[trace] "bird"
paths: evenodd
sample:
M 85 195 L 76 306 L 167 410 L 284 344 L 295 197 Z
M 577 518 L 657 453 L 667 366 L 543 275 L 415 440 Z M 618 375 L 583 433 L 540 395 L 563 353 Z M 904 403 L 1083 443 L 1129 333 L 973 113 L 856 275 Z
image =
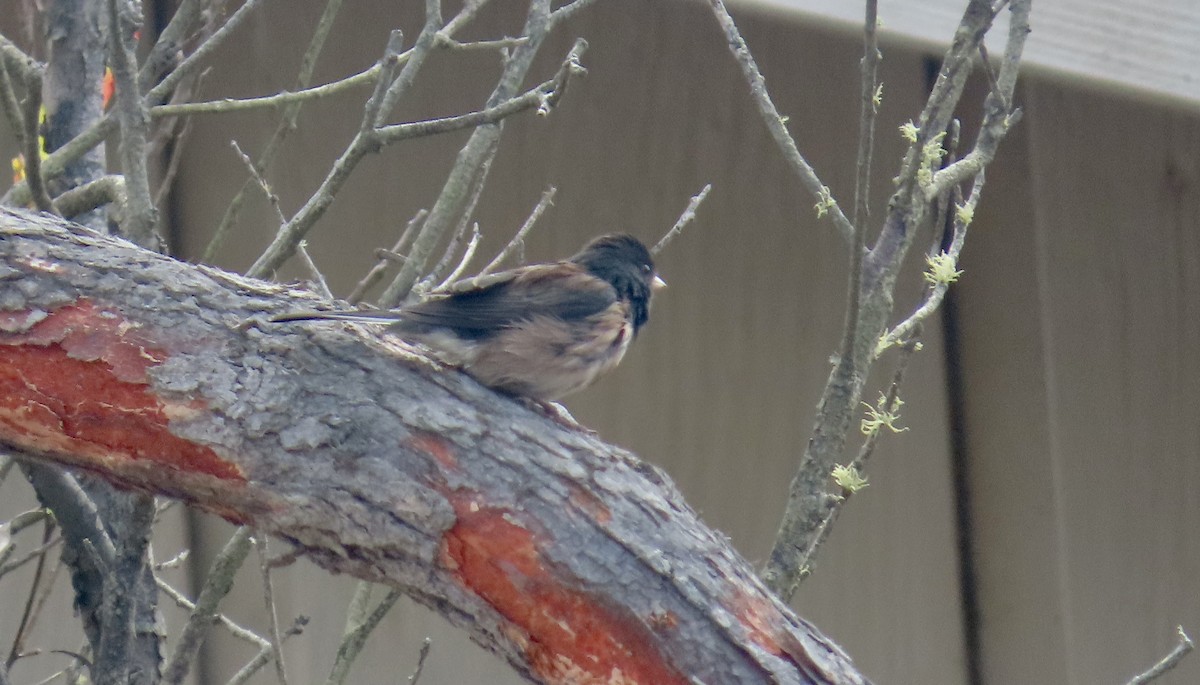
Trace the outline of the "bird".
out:
M 667 284 L 657 273 L 650 251 L 637 238 L 627 234 L 608 234 L 591 240 L 576 255 L 561 261 L 528 265 L 453 283 L 427 299 L 395 310 L 313 311 L 294 312 L 270 317 L 273 322 L 334 320 L 386 325 L 402 339 L 429 347 L 445 361 L 460 368 L 486 386 L 504 393 L 541 402 L 552 402 L 589 386 L 599 377 L 615 368 L 648 320 L 652 295 Z

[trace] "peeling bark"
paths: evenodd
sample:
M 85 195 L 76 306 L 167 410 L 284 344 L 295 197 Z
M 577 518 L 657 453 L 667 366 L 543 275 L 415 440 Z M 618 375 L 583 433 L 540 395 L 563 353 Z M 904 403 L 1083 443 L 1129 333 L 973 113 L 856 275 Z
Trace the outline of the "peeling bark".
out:
M 282 538 L 329 570 L 399 587 L 454 622 L 532 681 L 546 683 L 866 683 L 844 652 L 772 596 L 723 536 L 705 527 L 661 471 L 579 429 L 572 429 L 491 391 L 392 336 L 350 324 L 289 326 L 260 323 L 265 314 L 312 307 L 314 297 L 294 289 L 182 263 L 47 217 L 0 208 L 0 444 L 29 460 L 81 468 L 126 487 L 180 498 L 235 522 L 251 524 Z

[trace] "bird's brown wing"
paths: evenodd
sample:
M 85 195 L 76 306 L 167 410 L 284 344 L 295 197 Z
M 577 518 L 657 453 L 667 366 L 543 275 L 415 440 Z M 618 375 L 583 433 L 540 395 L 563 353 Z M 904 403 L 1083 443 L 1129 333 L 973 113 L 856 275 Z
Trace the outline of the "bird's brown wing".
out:
M 487 281 L 464 287 L 457 284 L 449 288 L 448 294 L 407 307 L 403 311 L 400 328 L 437 327 L 450 329 L 467 338 L 485 338 L 516 323 L 538 317 L 554 317 L 569 321 L 591 316 L 612 305 L 618 296 L 610 284 L 588 273 L 569 261 L 516 269 L 489 277 Z

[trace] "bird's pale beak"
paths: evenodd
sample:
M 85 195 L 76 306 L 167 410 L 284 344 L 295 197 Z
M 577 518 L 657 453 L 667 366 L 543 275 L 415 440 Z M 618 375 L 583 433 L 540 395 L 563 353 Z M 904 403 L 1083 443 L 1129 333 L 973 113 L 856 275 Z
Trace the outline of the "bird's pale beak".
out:
M 651 286 L 653 291 L 657 291 L 663 289 L 667 287 L 666 281 L 656 274 L 651 284 Z

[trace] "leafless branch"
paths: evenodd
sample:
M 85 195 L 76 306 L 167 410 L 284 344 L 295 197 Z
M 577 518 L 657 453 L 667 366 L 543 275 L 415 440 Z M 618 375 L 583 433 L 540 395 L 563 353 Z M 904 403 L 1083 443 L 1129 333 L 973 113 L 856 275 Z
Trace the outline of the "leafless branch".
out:
M 852 422 L 860 403 L 870 367 L 891 316 L 896 278 L 916 232 L 931 220 L 930 202 L 954 185 L 949 174 L 938 184 L 934 171 L 945 154 L 941 141 L 960 96 L 979 43 L 995 19 L 991 4 L 982 0 L 970 0 L 923 112 L 912 127 L 912 143 L 905 156 L 894 195 L 876 243 L 862 253 L 862 275 L 855 281 L 861 293 L 851 301 L 859 307 L 847 325 L 854 327 L 854 335 L 845 337 L 819 404 L 820 408 L 800 465 L 790 487 L 788 501 L 768 564 L 762 574 L 768 585 L 782 597 L 790 598 L 812 558 L 806 552 L 823 529 L 828 502 L 827 482 L 832 469 L 841 460 Z M 998 79 L 1000 93 L 990 93 L 985 103 L 984 125 L 972 153 L 938 173 L 946 173 L 971 159 L 989 160 L 1012 119 L 1003 104 L 1011 99 L 1026 34 L 1031 0 L 1015 0 L 1005 56 Z
M 811 572 L 811 563 L 816 553 L 828 537 L 834 524 L 848 501 L 855 494 L 853 489 L 843 487 L 838 495 L 829 496 L 825 500 L 826 509 L 823 516 L 822 524 L 804 554 L 801 563 L 802 572 L 806 574 Z M 912 336 L 905 341 L 890 385 L 880 404 L 881 411 L 893 414 L 897 413 L 900 406 L 899 393 L 909 363 L 912 357 L 920 348 L 919 336 L 921 331 L 919 326 L 912 331 Z M 860 474 L 864 472 L 866 465 L 876 448 L 879 439 L 884 431 L 882 426 L 868 434 L 855 459 L 848 465 L 854 474 Z
M 230 538 L 215 559 L 205 578 L 194 606 L 161 579 L 156 578 L 158 586 L 166 592 L 178 603 L 191 611 L 188 619 L 180 633 L 175 648 L 163 670 L 162 683 L 180 683 L 186 676 L 203 643 L 206 629 L 216 621 L 220 621 L 235 634 L 261 646 L 269 646 L 268 642 L 235 624 L 217 613 L 217 606 L 232 587 L 234 576 L 248 555 L 251 545 L 251 530 L 242 526 Z
M 302 240 L 297 247 L 297 253 L 316 287 L 316 291 L 322 296 L 328 299 L 332 300 L 334 296 L 325 278 L 307 250 L 307 241 Z
M 243 151 L 236 141 L 232 140 L 229 143 L 247 170 L 274 210 L 280 223 L 286 223 L 287 220 L 282 211 L 279 199 L 248 155 Z
M 380 144 L 377 140 L 373 124 L 386 96 L 385 88 L 390 80 L 387 75 L 398 63 L 398 52 L 402 38 L 399 32 L 393 32 L 386 48 L 378 63 L 380 78 L 364 112 L 360 129 L 334 164 L 320 186 L 292 218 L 281 225 L 274 239 L 246 273 L 252 277 L 262 277 L 271 273 L 292 256 L 298 243 L 325 213 L 359 162 L 367 153 L 378 150 Z M 423 63 L 423 58 L 414 52 L 403 71 L 413 71 Z
M 441 0 L 425 0 L 425 9 L 426 19 L 422 30 L 414 44 L 411 57 L 398 77 L 393 81 L 389 78 L 383 79 L 384 93 L 372 115 L 364 123 L 368 121 L 373 128 L 380 128 L 388 116 L 412 84 L 425 59 L 437 41 L 437 37 L 443 23 L 441 8 Z
M 124 237 L 140 245 L 154 249 L 159 247 L 161 240 L 155 233 L 157 213 L 150 190 L 146 151 L 149 119 L 138 83 L 136 48 L 136 35 L 141 26 L 140 5 L 124 0 L 108 0 L 110 27 L 110 59 L 116 84 L 115 109 L 120 126 L 122 141 L 120 151 L 127 196 L 126 208 L 121 226 Z
M 331 672 L 327 680 L 327 685 L 340 685 L 345 682 L 351 667 L 365 645 L 367 639 L 403 594 L 395 588 L 389 588 L 388 592 L 368 615 L 348 616 L 346 630 L 343 635 Z M 365 597 L 361 600 L 363 615 L 370 595 L 369 590 L 371 583 L 360 582 L 354 599 L 359 599 L 360 595 Z
M 341 6 L 342 0 L 328 0 L 304 54 L 297 80 L 297 88 L 303 90 L 311 81 L 316 62 L 322 50 L 334 20 Z M 202 253 L 202 261 L 211 262 L 232 228 L 237 222 L 241 208 L 254 180 L 250 177 L 246 179 L 227 207 L 212 237 Z M 288 134 L 295 126 L 303 102 L 297 101 L 286 105 L 280 120 L 254 166 L 265 173 L 269 170 L 282 143 Z M 372 75 L 363 82 L 369 82 L 376 76 Z
M 269 643 L 262 647 L 256 656 L 241 669 L 228 681 L 228 685 L 241 685 L 247 681 L 272 659 L 274 649 Z M 281 636 L 284 642 L 292 637 L 303 633 L 303 629 L 310 620 L 305 616 L 298 616 L 293 622 L 292 626 Z
M 718 21 L 726 36 L 730 48 L 751 88 L 752 97 L 769 131 L 781 150 L 786 160 L 798 176 L 802 185 L 831 217 L 836 230 L 849 243 L 853 241 L 853 226 L 833 199 L 827 186 L 822 183 L 815 171 L 800 152 L 786 125 L 786 120 L 777 110 L 766 88 L 765 80 L 747 46 L 722 0 L 709 0 Z
M 184 156 L 183 152 L 193 127 L 193 119 L 188 118 L 181 121 L 173 121 L 164 126 L 157 127 L 151 146 L 153 156 L 169 149 L 169 157 L 166 167 L 158 181 L 158 187 L 154 197 L 154 207 L 161 207 L 172 187 Z M 207 69 L 198 74 L 190 86 L 177 89 L 172 99 L 186 100 L 198 93 L 211 70 Z
M 127 196 L 124 176 L 119 175 L 107 175 L 83 185 L 71 189 L 56 197 L 55 203 L 62 215 L 68 219 L 107 204 L 113 204 L 115 216 L 122 216 L 125 210 Z
M 262 0 L 246 0 L 229 18 L 229 19 L 161 81 L 146 92 L 144 99 L 147 108 L 160 104 L 167 99 L 181 80 L 221 46 L 250 15 Z M 66 166 L 92 149 L 118 129 L 118 118 L 111 112 L 49 155 L 43 162 L 43 175 L 47 178 L 55 177 L 63 173 Z M 21 205 L 28 203 L 31 199 L 30 190 L 27 183 L 13 185 L 0 200 L 0 204 Z
M 347 299 L 352 304 L 360 302 L 367 291 L 380 280 L 392 260 L 385 256 L 381 256 L 377 262 L 359 282 Z M 417 229 L 428 213 L 426 209 L 421 209 L 409 221 L 397 241 L 388 253 L 392 255 L 400 255 L 412 239 Z
M 1194 643 L 1184 631 L 1181 625 L 1177 629 L 1178 642 L 1174 649 L 1152 667 L 1128 681 L 1127 685 L 1144 685 L 1173 669 L 1194 649 Z
M 147 55 L 139 71 L 139 86 L 143 91 L 152 87 L 161 74 L 175 65 L 182 50 L 187 37 L 203 16 L 204 3 L 199 0 L 182 0 Z
M 268 108 L 280 108 L 320 100 L 340 94 L 357 87 L 366 86 L 378 81 L 380 66 L 376 63 L 367 69 L 351 76 L 318 86 L 291 91 L 284 91 L 273 95 L 247 98 L 227 98 L 201 102 L 159 105 L 150 109 L 151 117 L 189 116 L 199 114 L 221 114 Z M 399 61 L 404 61 L 411 52 L 398 55 Z
M 267 538 L 265 534 L 254 534 L 253 538 L 260 560 L 260 571 L 263 589 L 263 596 L 269 623 L 269 629 L 268 634 L 277 677 L 280 685 L 288 685 L 288 678 L 282 652 L 282 640 L 279 628 L 277 608 L 274 598 L 273 584 Z
M 40 560 L 48 552 L 62 543 L 62 537 L 55 537 L 49 541 L 30 551 L 21 557 L 10 562 L 7 561 L 7 557 L 0 557 L 0 570 L 0 578 L 20 568 L 30 562 L 36 559 Z M 7 550 L 10 554 L 16 547 L 11 547 Z
M 538 202 L 513 237 L 484 268 L 479 271 L 478 275 L 483 276 L 493 272 L 523 246 L 526 236 L 546 209 L 552 204 L 557 191 L 556 187 L 550 186 L 543 193 Z
M 482 237 L 479 228 L 478 223 L 474 223 L 472 227 L 472 235 L 467 245 L 459 262 L 451 272 L 436 286 L 431 289 L 434 292 L 445 289 L 455 282 L 459 280 L 472 260 Z
M 44 576 L 46 557 L 46 552 L 49 548 L 56 525 L 53 518 L 46 518 L 42 521 L 44 525 L 41 549 L 36 553 L 37 563 L 26 600 L 8 656 L 5 662 L 5 667 L 10 668 L 22 652 L 24 640 L 28 634 L 31 627 L 31 620 L 35 599 Z
M 156 562 L 153 567 L 156 572 L 166 570 L 181 568 L 190 556 L 190 549 L 184 548 L 174 556 L 161 562 Z
M 503 128 L 502 120 L 476 127 L 468 141 L 460 151 L 446 183 L 415 240 L 405 263 L 401 265 L 400 272 L 380 297 L 381 306 L 392 307 L 399 303 L 409 292 L 424 268 L 429 257 L 443 235 L 458 220 L 468 199 L 473 183 L 487 162 L 495 153 Z M 511 51 L 497 85 L 485 105 L 485 110 L 495 107 L 516 95 L 549 28 L 549 0 L 534 0 L 531 5 L 522 35 L 529 40 Z M 575 43 L 564 63 L 574 62 L 586 47 L 586 43 L 580 40 Z
M 482 166 L 474 179 L 468 198 L 461 212 L 458 225 L 452 235 L 447 247 L 438 263 L 413 287 L 413 291 L 419 300 L 430 290 L 441 286 L 437 285 L 455 257 L 485 187 L 498 146 L 494 146 L 490 153 L 484 158 Z M 465 262 L 471 258 L 477 245 L 479 232 L 477 224 L 474 229 L 472 240 L 469 246 L 470 255 L 464 254 L 458 265 L 465 267 Z
M 878 26 L 878 0 L 868 0 L 865 4 L 864 33 L 864 46 L 861 68 L 860 116 L 853 223 L 856 234 L 860 236 L 865 230 L 863 223 L 869 215 L 870 176 L 872 167 L 875 126 L 881 94 L 877 74 L 881 55 L 878 44 L 877 30 Z M 857 248 L 861 253 L 861 240 Z
M 460 42 L 439 33 L 437 37 L 439 47 L 455 51 L 469 51 L 503 49 L 512 48 L 525 42 L 526 38 L 508 38 L 467 42 Z
M 0 109 L 8 123 L 14 137 L 17 148 L 23 151 L 27 149 L 26 140 L 26 127 L 20 104 L 17 97 L 9 70 L 4 59 L 0 57 Z
M 24 141 L 25 175 L 34 204 L 40 211 L 58 214 L 44 182 L 42 167 L 43 140 L 39 132 L 40 112 L 42 105 L 42 80 L 39 76 L 27 82 L 25 104 L 22 120 L 26 126 L 20 138 Z
M 712 188 L 711 184 L 706 184 L 699 193 L 692 197 L 687 206 L 670 230 L 650 249 L 651 255 L 657 255 L 689 224 L 694 220 L 697 209 L 707 196 Z
M 412 674 L 408 679 L 409 685 L 418 685 L 425 663 L 430 652 L 432 642 L 430 638 L 426 637 L 423 641 L 419 651 L 417 664 Z

